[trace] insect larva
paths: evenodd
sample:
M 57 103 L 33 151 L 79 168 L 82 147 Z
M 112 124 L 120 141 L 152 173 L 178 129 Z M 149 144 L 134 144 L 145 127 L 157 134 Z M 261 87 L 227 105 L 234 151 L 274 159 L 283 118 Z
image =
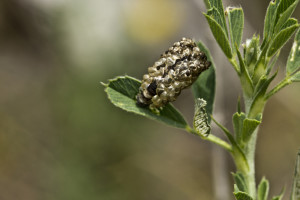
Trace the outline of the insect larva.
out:
M 162 54 L 158 61 L 155 62 L 154 65 L 148 68 L 148 74 L 143 75 L 143 80 L 136 98 L 137 100 L 137 105 L 144 107 L 148 106 L 152 109 L 160 108 L 164 106 L 169 102 L 175 101 L 178 96 L 181 92 L 181 90 L 186 88 L 193 84 L 193 83 L 198 77 L 201 73 L 210 67 L 211 63 L 207 58 L 204 52 L 203 53 L 192 39 L 182 38 L 182 40 L 173 44 L 174 45 Z

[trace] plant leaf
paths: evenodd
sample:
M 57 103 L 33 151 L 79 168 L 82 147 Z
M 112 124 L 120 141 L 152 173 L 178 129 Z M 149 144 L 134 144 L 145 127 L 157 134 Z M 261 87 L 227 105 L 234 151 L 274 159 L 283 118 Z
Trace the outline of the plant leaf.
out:
M 265 44 L 269 41 L 272 36 L 274 27 L 274 25 L 276 17 L 276 10 L 278 5 L 280 1 L 278 0 L 274 1 L 270 1 L 266 14 L 264 24 L 264 37 L 263 41 L 262 48 L 264 48 Z
M 234 138 L 228 129 L 226 128 L 218 122 L 213 118 L 212 119 L 219 128 L 221 128 L 221 129 L 225 134 L 228 139 L 233 146 L 237 146 L 237 144 Z
M 247 184 L 246 183 L 245 178 L 241 172 L 235 172 L 237 173 L 232 173 L 235 183 L 238 189 L 238 191 L 245 192 L 249 191 L 248 190 Z
M 211 120 L 210 115 L 212 114 L 215 95 L 216 80 L 215 70 L 215 66 L 211 55 L 209 51 L 204 45 L 202 42 L 198 42 L 198 44 L 197 44 L 201 51 L 202 51 L 206 54 L 207 58 L 211 63 L 211 65 L 209 69 L 201 73 L 197 80 L 193 83 L 192 87 L 192 91 L 195 99 L 201 98 L 207 101 L 206 110 L 208 115 L 208 119 L 209 125 Z
M 255 65 L 258 59 L 259 51 L 260 51 L 259 47 L 259 43 L 260 39 L 259 36 L 253 35 L 252 39 L 247 39 L 245 44 L 244 47 L 244 59 L 245 65 L 246 65 L 250 76 L 254 75 L 253 74 Z
M 267 68 L 266 63 L 266 55 L 268 50 L 268 46 L 265 46 L 260 53 L 254 68 L 254 73 L 253 71 L 252 79 L 254 86 L 256 85 L 260 78 L 264 75 L 265 75 L 266 69 Z
M 224 24 L 226 24 L 224 9 L 223 7 L 222 0 L 209 0 L 211 8 L 214 7 L 218 10 L 219 13 Z M 228 37 L 228 33 L 226 25 L 225 27 L 225 32 Z
M 268 50 L 267 57 L 272 57 L 277 51 L 278 50 L 287 42 L 299 26 L 299 24 L 297 24 L 292 26 L 291 26 L 285 29 L 280 31 L 275 37 L 272 41 L 270 46 Z
M 282 14 L 283 13 L 293 4 L 298 0 L 280 0 L 279 3 L 279 4 L 276 11 L 277 11 L 276 14 L 275 24 L 277 24 L 278 21 Z
M 233 116 L 233 121 L 232 119 L 233 123 L 234 131 L 236 140 L 238 144 L 241 144 L 242 140 L 242 136 L 243 124 L 244 119 L 246 118 L 245 113 L 240 113 L 236 112 Z
M 275 34 L 279 32 L 282 28 L 282 27 L 287 21 L 290 17 L 294 11 L 299 1 L 300 0 L 297 0 L 292 4 L 283 12 L 279 15 L 279 18 L 275 26 L 274 31 Z M 278 9 L 280 9 L 280 5 L 279 4 Z M 283 0 L 280 4 L 283 2 L 284 2 Z
M 294 18 L 289 18 L 281 28 L 281 30 L 285 29 L 286 28 L 294 25 L 298 23 L 298 20 Z
M 256 85 L 254 92 L 254 94 L 257 94 L 262 88 L 268 79 L 267 75 L 263 75 L 259 80 L 257 84 Z
M 207 20 L 211 30 L 217 42 L 223 51 L 226 56 L 230 59 L 232 58 L 232 54 L 231 49 L 227 35 L 222 28 L 215 19 L 214 20 L 211 16 L 204 13 L 205 16 Z
M 268 195 L 269 191 L 269 184 L 268 180 L 265 179 L 265 177 L 263 177 L 258 187 L 258 193 L 257 200 L 267 200 Z
M 252 119 L 246 118 L 245 113 L 235 113 L 233 116 L 233 123 L 236 139 L 239 145 L 240 144 L 242 148 L 243 146 L 250 138 L 252 134 L 260 123 L 261 123 L 261 115 L 259 115 L 257 119 Z
M 228 39 L 226 24 L 224 20 L 223 20 L 221 15 L 217 9 L 216 7 L 213 7 L 207 11 L 207 15 L 211 16 L 221 27 L 226 34 L 226 35 Z
M 286 76 L 288 76 L 292 74 L 300 68 L 300 29 L 299 29 L 296 34 L 295 37 L 292 48 L 289 55 L 287 63 L 286 74 Z
M 239 191 L 239 190 L 236 184 L 234 184 L 234 193 L 240 192 Z
M 274 57 L 273 56 L 271 63 L 270 61 L 267 67 L 266 75 L 268 76 L 275 65 L 278 59 L 280 54 L 280 50 L 279 50 Z
M 206 103 L 206 101 L 200 98 L 197 98 L 195 102 L 195 110 L 193 122 L 194 128 L 198 133 L 206 137 L 209 135 L 210 131 L 210 126 L 208 121 L 208 117 L 205 109 Z
M 294 178 L 293 182 L 291 198 L 293 200 L 299 200 L 300 198 L 300 148 L 297 155 L 297 156 L 295 168 Z
M 300 71 L 297 72 L 288 79 L 291 80 L 293 82 L 300 82 Z
M 265 81 L 264 82 L 258 90 L 255 96 L 251 105 L 250 110 L 247 118 L 254 119 L 262 113 L 265 103 L 266 100 L 265 97 L 266 92 L 269 85 L 276 76 L 277 75 L 277 71 L 274 75 Z
M 105 91 L 107 94 L 110 101 L 116 106 L 126 111 L 141 115 L 154 120 L 165 123 L 171 126 L 179 128 L 186 128 L 187 123 L 179 111 L 178 111 L 170 104 L 168 104 L 161 110 L 159 115 L 154 113 L 148 108 L 142 108 L 136 105 L 135 97 L 138 93 L 141 82 L 134 78 L 127 76 L 121 76 L 111 80 L 110 79 L 108 84 L 105 84 Z
M 211 8 L 210 1 L 211 0 L 204 0 L 205 5 L 207 9 L 210 9 Z
M 236 192 L 234 193 L 236 200 L 253 200 L 253 198 L 248 194 L 244 192 L 238 191 L 240 192 Z
M 243 9 L 241 8 L 233 8 L 228 11 L 228 18 L 229 26 L 231 41 L 231 45 L 233 52 L 234 55 L 235 53 L 235 48 L 236 46 L 239 47 L 241 43 L 243 33 L 244 23 L 244 16 Z
M 274 200 L 281 200 L 283 198 L 285 190 L 285 188 L 283 188 L 281 192 L 278 196 L 275 196 L 271 199 Z M 294 199 L 292 200 L 296 200 L 298 199 Z
M 245 66 L 244 62 L 240 53 L 237 47 L 236 49 L 239 61 L 240 67 L 240 76 L 242 87 L 243 87 L 243 91 L 246 97 L 250 98 L 252 96 L 253 92 L 253 84 L 248 72 L 248 71 Z
M 246 118 L 243 122 L 243 130 L 242 134 L 243 142 L 246 143 L 248 142 L 251 137 L 253 133 L 257 127 L 261 122 L 261 115 L 260 115 L 256 118 L 258 119 L 252 119 Z
M 221 128 L 221 129 L 225 134 L 228 139 L 232 145 L 233 149 L 233 154 L 238 153 L 241 157 L 248 169 L 249 167 L 248 162 L 246 157 L 244 153 L 232 135 L 229 130 L 219 123 L 213 118 L 212 119 L 219 128 Z

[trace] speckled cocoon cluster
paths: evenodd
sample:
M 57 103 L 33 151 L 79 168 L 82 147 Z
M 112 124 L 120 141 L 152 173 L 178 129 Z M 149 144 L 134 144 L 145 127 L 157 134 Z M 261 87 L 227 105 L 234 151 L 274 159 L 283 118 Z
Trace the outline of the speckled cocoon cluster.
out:
M 211 62 L 207 61 L 207 57 L 199 48 L 193 40 L 185 38 L 182 38 L 182 40 L 173 44 L 165 53 L 163 53 L 158 61 L 154 63 L 154 65 L 148 68 L 148 74 L 143 75 L 143 80 L 136 98 L 137 98 L 137 105 L 144 107 L 148 106 L 152 109 L 161 108 L 169 102 L 175 101 L 182 89 L 189 87 L 198 77 L 201 73 L 210 67 Z

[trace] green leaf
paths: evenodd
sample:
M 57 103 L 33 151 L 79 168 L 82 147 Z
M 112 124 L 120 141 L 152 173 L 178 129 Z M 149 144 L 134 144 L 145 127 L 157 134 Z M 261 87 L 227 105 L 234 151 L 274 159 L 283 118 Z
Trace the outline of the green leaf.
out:
M 268 50 L 267 56 L 270 57 L 272 57 L 277 51 L 278 50 L 287 42 L 299 26 L 299 24 L 298 24 L 291 26 L 285 29 L 280 31 L 275 37 L 272 41 L 270 46 Z
M 223 7 L 222 0 L 209 0 L 211 8 L 214 7 L 217 9 L 220 14 L 222 20 L 224 24 L 226 24 L 225 15 L 224 9 Z M 225 27 L 225 32 L 228 37 L 228 33 L 226 25 Z
M 221 128 L 221 129 L 225 134 L 228 139 L 233 146 L 237 146 L 237 144 L 234 138 L 230 132 L 229 130 L 219 123 L 212 117 L 211 117 L 212 119 L 219 128 Z
M 246 118 L 245 113 L 240 113 L 236 112 L 233 116 L 233 124 L 235 136 L 236 140 L 238 144 L 241 144 L 242 140 L 242 136 L 243 124 L 244 119 Z
M 244 93 L 247 98 L 250 98 L 252 96 L 253 92 L 253 84 L 248 72 L 248 71 L 245 66 L 244 62 L 240 53 L 237 47 L 236 49 L 239 61 L 240 67 L 240 77 L 241 83 L 243 90 Z
M 271 199 L 273 200 L 281 200 L 283 198 L 283 194 L 282 196 L 276 196 Z
M 243 142 L 246 143 L 248 142 L 251 137 L 253 133 L 257 127 L 261 122 L 261 117 L 263 116 L 259 115 L 258 114 L 257 119 L 252 119 L 246 118 L 243 122 L 243 130 L 242 134 Z
M 257 94 L 262 88 L 268 79 L 268 76 L 267 75 L 263 75 L 259 80 L 257 84 L 256 85 L 254 92 L 254 94 Z
M 248 194 L 244 192 L 236 192 L 234 193 L 236 200 L 253 200 L 253 198 Z
M 257 119 L 252 119 L 246 118 L 245 113 L 235 113 L 233 116 L 233 123 L 236 139 L 239 145 L 240 144 L 242 148 L 246 142 L 249 141 L 249 140 L 252 134 L 260 123 L 261 123 L 261 114 L 260 116 L 259 114 Z
M 276 16 L 275 23 L 276 25 L 279 19 L 285 11 L 297 1 L 298 0 L 280 0 L 279 3 L 279 4 L 276 11 Z
M 281 28 L 281 30 L 285 29 L 286 28 L 294 25 L 298 23 L 298 20 L 294 18 L 289 18 Z
M 209 135 L 210 131 L 210 126 L 208 122 L 208 117 L 205 109 L 206 103 L 206 101 L 200 98 L 197 98 L 195 102 L 195 112 L 193 121 L 194 129 L 200 134 L 206 137 Z
M 291 200 L 300 200 L 300 148 L 297 155 L 296 163 L 295 168 L 295 170 L 293 184 L 292 189 Z
M 270 1 L 266 14 L 264 24 L 264 37 L 263 41 L 262 48 L 264 48 L 265 44 L 269 41 L 272 36 L 274 27 L 274 25 L 276 17 L 276 10 L 278 5 L 280 1 L 278 0 L 274 1 Z
M 210 117 L 213 111 L 213 108 L 215 93 L 216 82 L 215 67 L 212 56 L 211 55 L 209 51 L 204 45 L 202 42 L 198 42 L 198 44 L 197 44 L 201 51 L 203 51 L 207 57 L 207 58 L 211 63 L 211 65 L 209 69 L 201 73 L 197 80 L 193 83 L 192 87 L 192 91 L 195 99 L 201 98 L 205 100 L 206 100 L 207 104 L 206 109 L 208 115 L 208 119 L 209 125 L 211 120 Z
M 244 59 L 245 65 L 246 65 L 250 76 L 254 75 L 253 74 L 255 65 L 258 59 L 259 51 L 260 51 L 259 44 L 260 40 L 259 36 L 253 35 L 252 39 L 247 39 L 246 42 L 244 46 Z
M 230 59 L 232 58 L 232 54 L 231 49 L 227 35 L 222 28 L 221 25 L 219 25 L 217 21 L 211 17 L 211 16 L 204 13 L 205 16 L 207 20 L 211 30 L 217 42 L 223 51 L 226 56 Z
M 245 178 L 241 172 L 236 172 L 238 173 L 232 173 L 235 183 L 238 189 L 238 191 L 245 192 L 249 191 L 248 190 L 248 189 Z
M 211 0 L 204 0 L 205 5 L 207 9 L 210 9 L 211 8 L 210 1 Z
M 273 200 L 281 200 L 283 198 L 283 194 L 282 196 L 276 196 L 271 199 Z
M 207 15 L 211 16 L 221 27 L 226 34 L 227 38 L 228 37 L 227 32 L 226 24 L 224 20 L 223 20 L 221 15 L 218 10 L 214 7 L 213 7 L 207 11 Z
M 236 184 L 234 184 L 234 193 L 240 192 L 239 191 L 239 190 Z
M 253 83 L 255 86 L 259 80 L 262 76 L 266 74 L 266 67 L 267 69 L 266 60 L 266 55 L 268 50 L 268 46 L 265 46 L 260 53 L 254 68 L 254 72 L 252 77 Z
M 300 71 L 299 71 L 293 75 L 289 78 L 290 81 L 295 82 L 300 82 Z
M 292 74 L 300 68 L 300 29 L 299 29 L 296 34 L 295 37 L 292 48 L 289 55 L 287 63 L 286 74 L 286 76 L 288 76 Z
M 238 154 L 238 156 L 235 156 L 241 158 L 244 166 L 242 167 L 247 167 L 249 169 L 248 163 L 246 157 L 244 153 L 232 135 L 229 130 L 219 123 L 212 117 L 212 119 L 219 128 L 221 128 L 221 129 L 225 134 L 228 139 L 232 145 L 233 149 L 233 154 Z
M 279 15 L 279 18 L 276 24 L 274 29 L 274 33 L 278 33 L 282 28 L 282 27 L 287 21 L 290 17 L 294 11 L 299 1 L 300 0 L 297 0 L 292 4 L 283 12 Z M 278 9 L 279 11 L 280 7 L 280 6 L 282 2 L 285 2 L 283 1 L 279 4 Z
M 239 47 L 241 43 L 243 33 L 244 21 L 244 16 L 243 9 L 241 8 L 233 8 L 228 11 L 228 18 L 229 26 L 231 41 L 231 46 L 233 50 L 233 54 L 235 54 L 235 48 L 236 46 Z
M 187 123 L 179 111 L 176 110 L 171 104 L 167 104 L 160 112 L 160 114 L 156 114 L 148 108 L 142 108 L 137 106 L 135 98 L 139 90 L 141 83 L 140 81 L 134 78 L 127 76 L 121 76 L 111 80 L 110 79 L 108 84 L 105 84 L 105 91 L 107 94 L 110 101 L 116 106 L 126 111 L 141 115 L 154 120 L 165 123 L 171 126 L 179 128 L 185 128 L 188 126 Z
M 286 188 L 282 189 L 281 193 L 277 196 L 275 196 L 271 199 L 274 200 L 282 200 L 282 199 L 284 195 L 285 189 Z M 298 199 L 294 199 L 292 200 L 296 200 Z
M 259 116 L 262 112 L 265 104 L 266 99 L 265 96 L 267 89 L 269 85 L 276 76 L 277 74 L 276 72 L 274 75 L 265 81 L 261 85 L 261 86 L 258 90 L 255 96 L 251 105 L 250 110 L 247 118 L 254 119 Z
M 279 50 L 274 57 L 273 56 L 271 63 L 270 61 L 267 67 L 266 75 L 268 76 L 275 65 L 278 59 L 280 54 L 280 50 Z
M 263 177 L 258 187 L 258 191 L 257 200 L 267 200 L 268 195 L 269 191 L 269 184 L 268 180 L 265 179 L 265 177 Z

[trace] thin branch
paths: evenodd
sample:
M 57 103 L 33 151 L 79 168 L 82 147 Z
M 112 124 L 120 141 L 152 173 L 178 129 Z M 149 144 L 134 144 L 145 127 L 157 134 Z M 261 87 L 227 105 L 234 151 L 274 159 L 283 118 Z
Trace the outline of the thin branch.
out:
M 206 137 L 200 134 L 195 130 L 192 128 L 188 126 L 186 129 L 186 131 L 193 134 L 201 137 L 202 139 L 207 140 L 216 144 L 228 151 L 231 152 L 232 152 L 232 146 L 228 143 L 220 138 L 214 135 L 210 134 Z
M 266 94 L 265 98 L 266 100 L 268 99 L 275 94 L 280 90 L 286 86 L 292 83 L 292 80 L 291 82 L 290 77 L 287 77 L 284 79 L 274 87 L 271 91 Z

